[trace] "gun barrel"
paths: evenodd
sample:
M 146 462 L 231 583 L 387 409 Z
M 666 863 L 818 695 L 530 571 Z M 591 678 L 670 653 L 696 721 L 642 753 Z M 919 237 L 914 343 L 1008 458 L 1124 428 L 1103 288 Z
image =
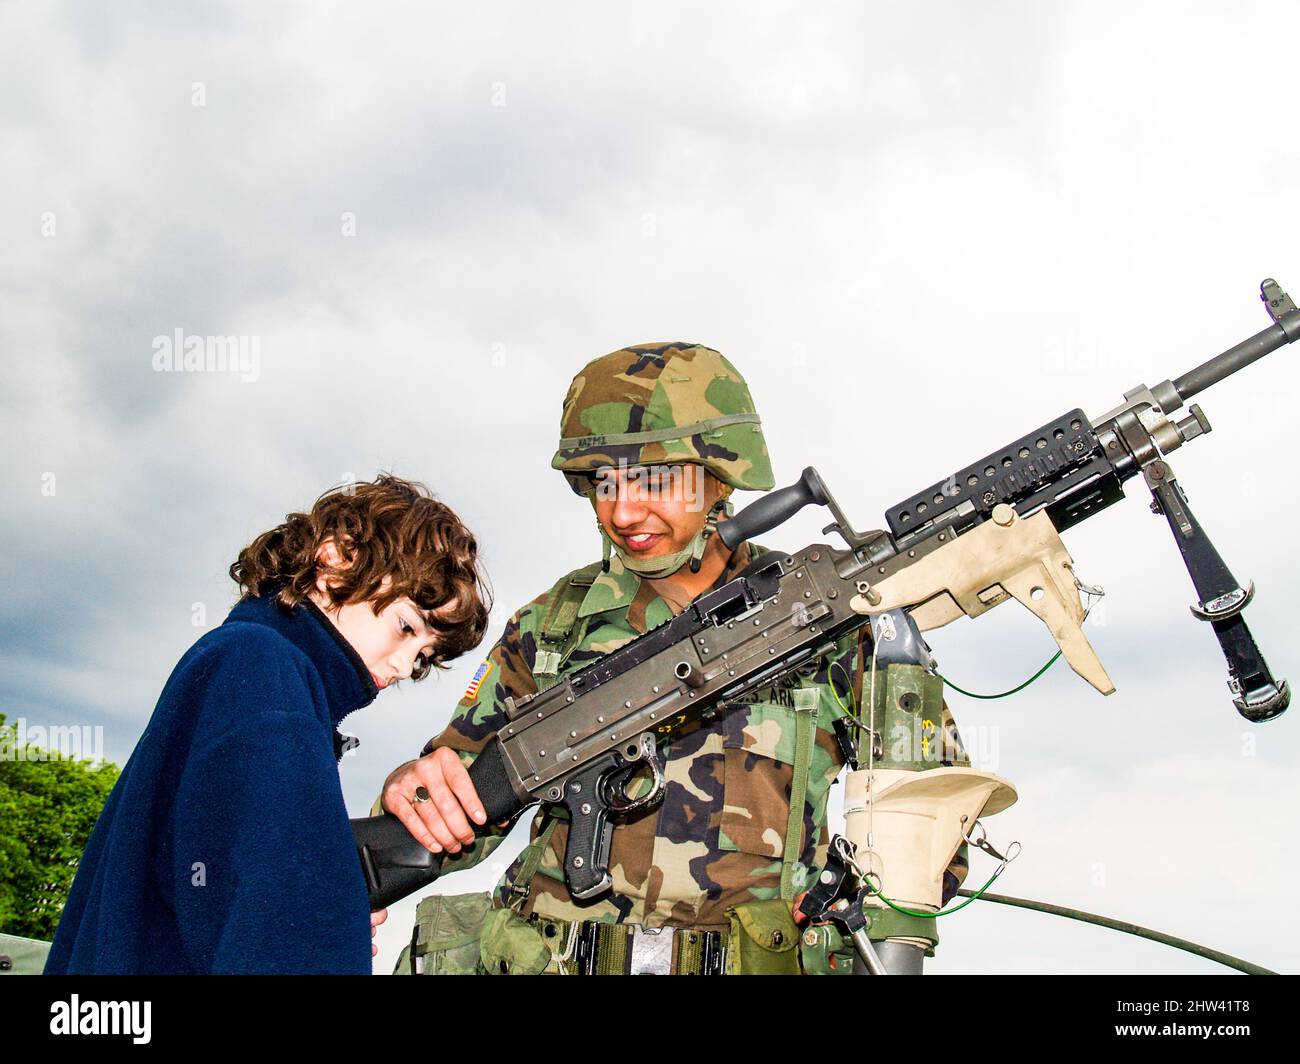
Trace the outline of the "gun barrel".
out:
M 1176 379 L 1173 383 L 1180 397 L 1184 402 L 1227 377 L 1275 350 L 1300 337 L 1300 326 L 1289 336 L 1282 324 L 1276 324 L 1247 339 Z
M 1300 313 L 1288 295 L 1270 278 L 1261 283 L 1261 298 L 1265 303 L 1275 324 L 1216 356 L 1172 382 L 1183 402 L 1275 350 L 1300 338 Z

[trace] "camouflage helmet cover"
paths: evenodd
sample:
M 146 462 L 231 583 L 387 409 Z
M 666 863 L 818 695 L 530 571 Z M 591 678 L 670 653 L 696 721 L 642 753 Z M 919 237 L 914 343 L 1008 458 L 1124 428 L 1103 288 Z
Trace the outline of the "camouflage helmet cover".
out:
M 590 474 L 604 466 L 634 466 L 700 463 L 724 483 L 743 490 L 769 490 L 775 483 L 759 417 L 744 379 L 728 360 L 711 348 L 677 341 L 629 346 L 592 361 L 575 376 L 564 401 L 559 445 L 550 465 L 562 471 L 578 494 L 590 490 Z

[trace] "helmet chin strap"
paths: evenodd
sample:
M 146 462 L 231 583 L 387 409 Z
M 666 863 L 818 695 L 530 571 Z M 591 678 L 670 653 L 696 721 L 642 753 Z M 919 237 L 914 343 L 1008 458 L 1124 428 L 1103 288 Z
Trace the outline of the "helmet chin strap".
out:
M 689 566 L 692 573 L 700 572 L 702 558 L 709 538 L 716 533 L 718 521 L 724 516 L 730 518 L 734 512 L 734 505 L 730 498 L 730 485 L 726 494 L 719 498 L 711 507 L 704 526 L 697 535 L 698 545 L 694 538 L 691 544 L 694 548 L 690 557 Z
M 693 574 L 700 571 L 702 559 L 709 539 L 716 531 L 718 521 L 723 514 L 729 517 L 734 513 L 734 505 L 729 497 L 731 492 L 730 486 L 726 486 L 726 494 L 718 499 L 712 506 L 704 524 L 685 547 L 673 554 L 651 558 L 639 558 L 614 543 L 598 520 L 597 524 L 602 536 L 603 544 L 602 570 L 608 573 L 611 551 L 617 552 L 625 568 L 646 579 L 661 579 L 677 572 L 688 563 Z

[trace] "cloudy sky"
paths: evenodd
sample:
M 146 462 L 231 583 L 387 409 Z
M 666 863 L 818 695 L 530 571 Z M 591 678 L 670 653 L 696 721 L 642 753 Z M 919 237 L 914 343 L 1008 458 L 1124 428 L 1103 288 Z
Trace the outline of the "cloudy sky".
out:
M 0 400 L 4 482 L 0 711 L 31 724 L 102 727 L 106 757 L 126 761 L 177 658 L 235 602 L 226 568 L 244 543 L 341 480 L 389 470 L 425 481 L 478 532 L 500 605 L 493 627 L 565 571 L 599 557 L 592 515 L 548 467 L 567 381 L 585 361 L 625 344 L 678 338 L 719 348 L 749 377 L 781 483 L 814 464 L 861 528 L 880 526 L 885 508 L 1067 410 L 1109 411 L 1129 388 L 1175 376 L 1270 324 L 1256 293 L 1267 275 L 1300 294 L 1293 46 L 1300 14 L 1283 3 L 663 3 L 653 4 L 7 4 L 0 8 Z M 949 702 L 979 761 L 1018 784 L 1020 804 L 987 822 L 991 839 L 1025 847 L 996 890 L 1093 910 L 1195 939 L 1283 971 L 1300 969 L 1300 935 L 1274 911 L 1300 862 L 1284 835 L 1299 800 L 1296 715 L 1250 727 L 1232 709 L 1213 635 L 1187 613 L 1193 593 L 1166 528 L 1131 483 L 1127 503 L 1066 534 L 1081 576 L 1110 592 L 1088 629 L 1119 690 L 1103 699 L 1061 665 L 1013 700 Z M 1289 606 L 1300 594 L 1289 533 L 1295 351 L 1282 351 L 1200 398 L 1216 432 L 1172 458 L 1194 507 L 1239 578 L 1258 582 L 1250 623 L 1277 674 L 1300 680 Z M 1204 972 L 1217 966 L 1111 933 L 980 903 L 945 921 L 933 972 Z M 350 812 L 361 815 L 388 772 L 443 726 L 477 659 L 349 719 L 363 744 L 341 767 Z M 968 689 L 1005 690 L 1036 670 L 1055 648 L 1037 620 L 1013 604 L 931 634 L 943 671 Z M 157 372 L 155 338 L 241 336 L 258 359 L 244 372 Z M 410 930 L 413 901 L 394 907 L 376 969 L 388 971 Z M 768 541 L 793 547 L 819 539 L 822 517 L 805 513 Z M 451 893 L 486 887 L 521 841 L 487 869 L 438 886 Z M 977 856 L 972 884 L 992 870 Z

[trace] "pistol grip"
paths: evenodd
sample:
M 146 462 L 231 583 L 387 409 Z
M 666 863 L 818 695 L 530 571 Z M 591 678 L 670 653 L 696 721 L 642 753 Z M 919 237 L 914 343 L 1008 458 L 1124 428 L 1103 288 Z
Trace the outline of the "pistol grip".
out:
M 591 764 L 579 774 L 569 777 L 565 782 L 565 792 L 560 802 L 569 813 L 569 827 L 564 858 L 564 872 L 567 889 L 574 898 L 588 899 L 611 888 L 613 881 L 608 866 L 613 826 L 609 819 L 610 807 L 607 798 L 606 779 L 624 765 L 617 754 L 611 753 Z

